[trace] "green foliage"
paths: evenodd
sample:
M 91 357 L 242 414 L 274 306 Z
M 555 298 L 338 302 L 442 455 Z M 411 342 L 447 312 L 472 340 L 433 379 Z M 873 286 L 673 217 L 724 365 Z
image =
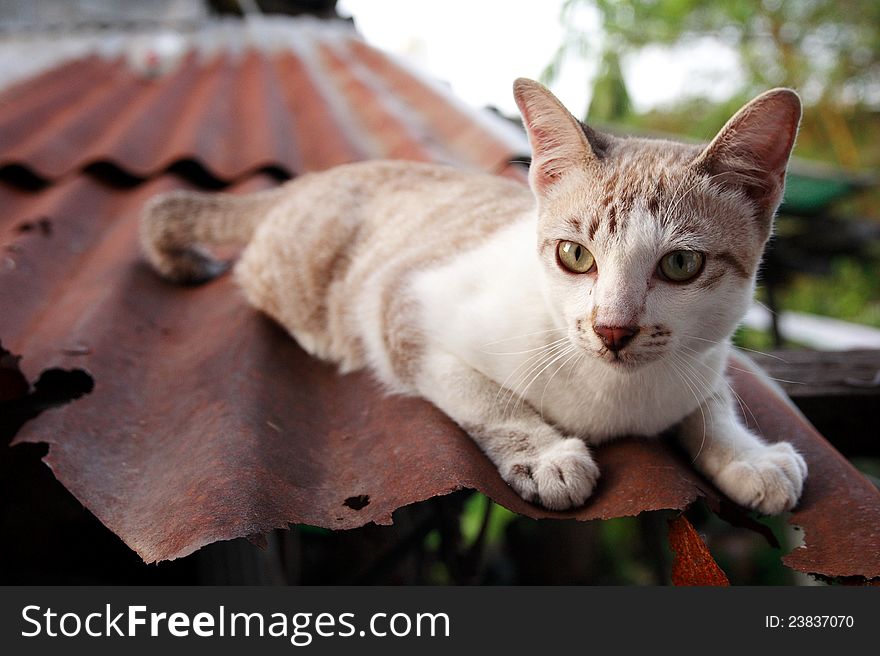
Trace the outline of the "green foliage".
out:
M 841 257 L 831 261 L 830 273 L 824 276 L 800 274 L 778 292 L 781 312 L 786 310 L 830 317 L 880 328 L 880 273 L 876 260 L 864 261 L 851 258 Z M 741 326 L 734 336 L 733 343 L 742 348 L 765 352 L 776 348 L 769 332 Z M 787 348 L 802 348 L 802 345 L 787 340 L 783 346 Z M 758 297 L 763 296 L 759 287 Z
M 671 46 L 687 43 L 711 35 L 739 51 L 747 76 L 744 94 L 751 95 L 772 86 L 783 85 L 811 89 L 817 98 L 868 102 L 877 89 L 877 76 L 880 69 L 880 4 L 874 0 L 857 0 L 846 3 L 845 9 L 835 0 L 730 0 L 710 3 L 699 0 L 567 0 L 562 11 L 562 25 L 570 26 L 565 39 L 566 46 L 555 60 L 557 65 L 569 48 L 599 56 L 609 52 L 625 55 L 651 44 Z M 603 33 L 598 43 L 577 26 L 576 14 L 586 8 L 598 11 Z
M 486 510 L 486 504 L 490 504 L 490 516 L 486 531 L 486 544 L 491 547 L 500 544 L 503 539 L 504 531 L 508 523 L 517 517 L 515 513 L 493 502 L 482 494 L 475 493 L 467 500 L 462 514 L 460 527 L 465 543 L 469 546 L 476 540 L 480 530 Z
M 759 330 L 743 326 L 736 331 L 733 340 L 734 345 L 747 350 L 766 352 L 772 350 L 774 347 L 772 336 L 768 331 Z
M 599 121 L 608 122 L 625 120 L 632 112 L 631 102 L 620 65 L 619 55 L 613 52 L 606 52 L 604 59 L 594 86 L 594 90 L 588 112 L 588 116 L 591 121 Z
M 798 311 L 828 316 L 859 323 L 880 327 L 880 276 L 875 263 L 865 263 L 847 258 L 839 258 L 832 262 L 830 275 L 823 277 L 802 275 L 795 278 L 785 291 L 781 301 L 783 309 Z
M 549 84 L 557 77 L 565 59 L 573 57 L 603 62 L 593 85 L 590 118 L 658 131 L 690 135 L 703 141 L 709 138 L 744 101 L 773 86 L 790 86 L 801 92 L 806 108 L 798 143 L 798 155 L 835 162 L 847 168 L 880 166 L 880 1 L 854 0 L 843 5 L 833 0 L 729 0 L 709 3 L 696 0 L 566 0 L 560 17 L 565 30 L 564 40 L 541 78 Z M 743 76 L 741 85 L 721 107 L 700 99 L 698 89 L 686 90 L 674 106 L 643 116 L 634 116 L 629 110 L 626 80 L 615 73 L 628 58 L 648 46 L 685 48 L 707 38 L 736 51 Z M 856 206 L 861 214 L 875 217 L 880 194 L 864 195 L 868 198 Z M 587 27 L 586 15 L 599 18 L 600 31 Z
M 644 538 L 636 517 L 621 517 L 600 522 L 600 535 L 601 555 L 607 570 L 605 583 L 637 585 L 649 585 L 656 582 L 652 581 L 652 575 L 646 563 L 647 560 L 641 552 L 644 547 Z

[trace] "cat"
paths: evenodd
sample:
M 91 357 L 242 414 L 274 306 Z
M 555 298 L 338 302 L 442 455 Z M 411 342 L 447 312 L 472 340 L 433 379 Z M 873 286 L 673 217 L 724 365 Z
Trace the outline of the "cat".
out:
M 303 175 L 276 189 L 243 196 L 176 191 L 150 200 L 141 219 L 141 238 L 145 256 L 163 276 L 179 282 L 211 279 L 226 267 L 201 246 L 225 241 L 247 244 L 235 267 L 235 277 L 249 302 L 284 326 L 305 350 L 346 372 L 368 367 L 391 393 L 419 395 L 435 404 L 469 433 L 511 487 L 525 499 L 556 511 L 581 506 L 591 496 L 600 474 L 589 447 L 622 435 L 654 436 L 674 426 L 694 465 L 735 502 L 769 515 L 791 509 L 798 501 L 807 471 L 804 460 L 787 441 L 768 444 L 745 427 L 734 407 L 734 393 L 724 378 L 731 337 L 752 299 L 758 265 L 783 193 L 785 172 L 802 113 L 797 93 L 786 89 L 769 90 L 744 106 L 705 148 L 671 141 L 614 137 L 581 124 L 542 84 L 518 78 L 513 90 L 533 152 L 528 186 L 500 177 L 431 164 L 400 161 L 368 161 Z

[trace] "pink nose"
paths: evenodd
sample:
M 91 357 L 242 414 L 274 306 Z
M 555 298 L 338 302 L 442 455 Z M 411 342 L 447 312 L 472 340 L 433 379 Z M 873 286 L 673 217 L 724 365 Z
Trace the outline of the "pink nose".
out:
M 605 346 L 611 351 L 616 352 L 624 348 L 640 330 L 637 326 L 610 326 L 594 325 L 593 330 L 599 337 Z

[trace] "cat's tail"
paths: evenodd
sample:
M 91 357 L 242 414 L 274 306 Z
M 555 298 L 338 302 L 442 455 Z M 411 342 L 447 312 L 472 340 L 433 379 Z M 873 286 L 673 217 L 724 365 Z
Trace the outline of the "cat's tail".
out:
M 209 245 L 226 244 L 245 245 L 251 238 L 256 228 L 276 203 L 281 192 L 280 188 L 250 194 L 238 195 L 223 193 L 206 193 L 178 190 L 159 195 L 148 201 L 142 212 L 140 222 L 140 239 L 144 255 L 157 271 L 165 277 L 178 282 L 195 283 L 209 280 L 224 272 L 230 264 L 214 258 L 204 247 Z

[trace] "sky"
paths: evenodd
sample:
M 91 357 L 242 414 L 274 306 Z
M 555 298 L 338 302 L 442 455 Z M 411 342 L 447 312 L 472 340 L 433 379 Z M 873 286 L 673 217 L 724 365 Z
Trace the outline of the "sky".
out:
M 358 29 L 368 42 L 382 49 L 402 56 L 417 67 L 450 84 L 454 92 L 467 103 L 476 106 L 492 105 L 509 114 L 517 113 L 510 89 L 516 77 L 538 78 L 563 41 L 564 29 L 559 21 L 563 0 L 446 0 L 442 2 L 407 0 L 340 0 L 338 6 L 340 14 L 353 16 Z M 697 91 L 715 100 L 725 99 L 735 89 L 739 73 L 736 53 L 719 42 L 707 39 L 680 50 L 652 47 L 624 63 L 624 73 L 634 106 L 639 112 L 668 103 L 691 91 Z M 590 99 L 590 91 L 598 62 L 569 56 L 562 67 L 559 78 L 550 88 L 577 115 L 584 115 Z M 576 16 L 579 26 L 598 41 L 601 37 L 599 15 L 594 9 L 587 7 Z

